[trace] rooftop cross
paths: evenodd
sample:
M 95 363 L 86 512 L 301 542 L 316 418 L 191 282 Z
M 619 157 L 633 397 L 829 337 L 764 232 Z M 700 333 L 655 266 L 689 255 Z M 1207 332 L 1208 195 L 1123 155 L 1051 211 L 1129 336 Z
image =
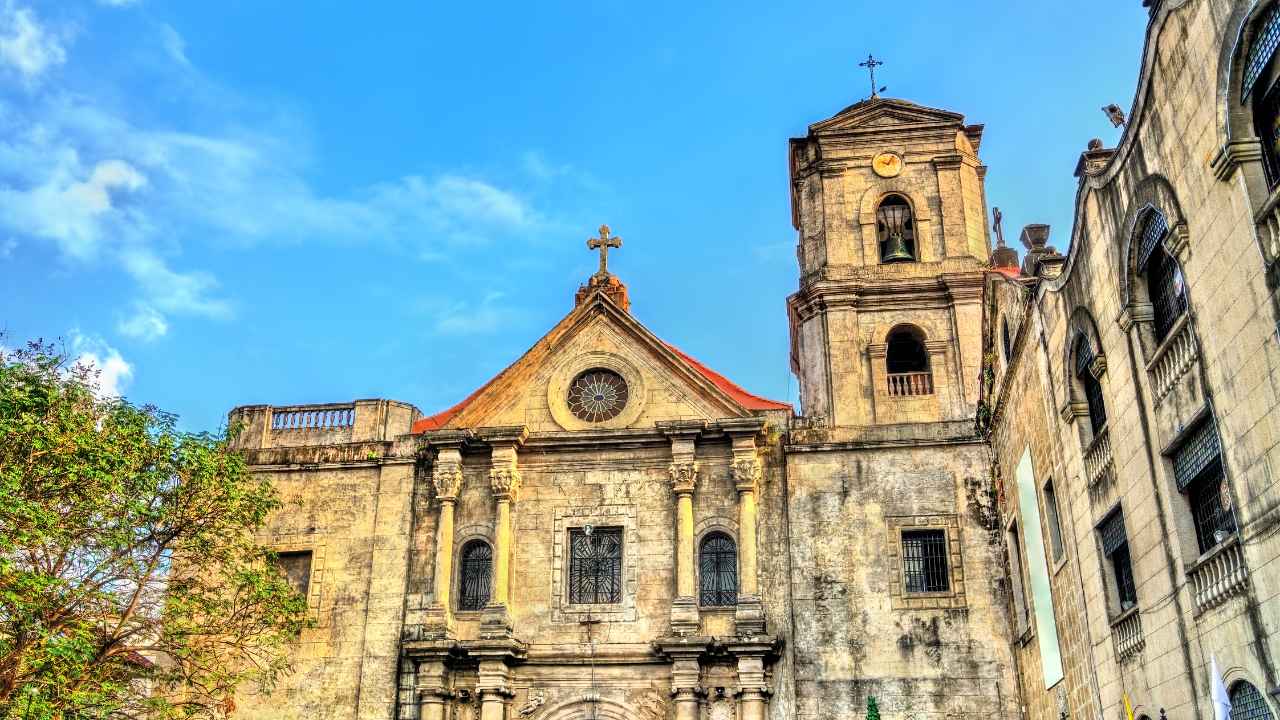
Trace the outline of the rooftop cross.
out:
M 608 275 L 607 266 L 607 257 L 609 248 L 620 248 L 622 245 L 622 239 L 618 237 L 611 237 L 611 231 L 608 225 L 602 225 L 599 229 L 600 237 L 592 237 L 587 240 L 587 244 L 588 248 L 594 250 L 598 249 L 600 253 L 600 259 L 599 270 L 595 275 L 599 277 L 604 277 Z
M 859 63 L 859 67 L 864 67 L 868 69 L 870 76 L 871 92 L 871 98 L 877 98 L 879 92 L 887 88 L 883 87 L 877 88 L 875 77 L 875 68 L 884 64 L 884 62 L 876 60 L 870 53 L 866 61 Z

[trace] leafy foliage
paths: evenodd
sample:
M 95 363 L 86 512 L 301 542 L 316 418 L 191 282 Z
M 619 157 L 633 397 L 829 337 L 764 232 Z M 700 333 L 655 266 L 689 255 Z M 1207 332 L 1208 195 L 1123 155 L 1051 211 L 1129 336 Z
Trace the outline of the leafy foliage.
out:
M 867 707 L 866 720 L 880 720 L 880 712 L 878 706 L 877 699 L 873 696 L 867 696 Z
M 286 668 L 286 647 L 307 623 L 306 601 L 291 588 L 252 534 L 280 503 L 270 483 L 252 477 L 226 437 L 178 432 L 172 414 L 99 395 L 94 369 L 71 363 L 51 346 L 33 342 L 21 351 L 0 351 L 0 718 L 64 720 L 87 718 L 205 718 L 230 714 L 236 688 L 246 683 L 268 692 Z

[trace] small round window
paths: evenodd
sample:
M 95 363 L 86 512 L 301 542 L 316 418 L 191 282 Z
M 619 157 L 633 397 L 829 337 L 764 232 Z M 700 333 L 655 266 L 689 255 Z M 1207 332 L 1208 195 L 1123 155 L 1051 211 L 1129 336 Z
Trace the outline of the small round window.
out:
M 579 374 L 570 385 L 567 400 L 570 411 L 579 419 L 589 422 L 604 422 L 617 416 L 624 408 L 628 399 L 628 388 L 623 378 L 617 373 L 611 370 L 600 368 L 594 368 Z

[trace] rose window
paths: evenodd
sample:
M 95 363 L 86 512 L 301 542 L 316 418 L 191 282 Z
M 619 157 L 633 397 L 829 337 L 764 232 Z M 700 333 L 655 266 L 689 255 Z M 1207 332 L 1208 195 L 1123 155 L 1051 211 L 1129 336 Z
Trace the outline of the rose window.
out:
M 589 422 L 603 422 L 616 417 L 626 405 L 628 398 L 628 389 L 624 380 L 618 373 L 602 368 L 594 368 L 579 374 L 570 385 L 567 400 L 570 411 L 579 419 Z

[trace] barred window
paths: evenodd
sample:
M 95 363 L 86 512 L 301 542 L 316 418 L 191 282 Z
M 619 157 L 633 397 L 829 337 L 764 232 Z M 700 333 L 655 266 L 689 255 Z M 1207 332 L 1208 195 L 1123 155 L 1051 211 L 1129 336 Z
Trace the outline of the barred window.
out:
M 1076 376 L 1083 388 L 1089 414 L 1091 428 L 1094 433 L 1098 433 L 1105 427 L 1107 418 L 1101 383 L 1093 374 L 1091 367 L 1095 356 L 1092 348 L 1086 336 L 1081 334 L 1077 336 L 1075 353 L 1076 367 Z
M 929 593 L 946 592 L 950 591 L 945 531 L 938 529 L 926 530 L 904 531 L 902 535 L 902 556 L 906 593 Z
M 492 563 L 492 550 L 488 543 L 481 540 L 473 540 L 464 545 L 461 556 L 460 590 L 458 604 L 459 611 L 482 610 L 489 602 L 491 589 Z
M 1229 698 L 1231 705 L 1230 720 L 1271 720 L 1272 715 L 1263 697 L 1256 687 L 1247 681 L 1241 680 L 1233 684 L 1229 691 Z
M 727 534 L 716 532 L 707 535 L 701 542 L 699 567 L 700 583 L 700 603 L 704 606 L 731 606 L 737 604 L 738 586 L 736 544 Z
M 1127 610 L 1137 604 L 1136 591 L 1122 509 L 1118 508 L 1098 526 L 1104 556 L 1111 562 L 1116 591 L 1121 611 Z
M 1173 455 L 1174 471 L 1178 489 L 1185 493 L 1192 512 L 1199 552 L 1203 554 L 1219 544 L 1219 537 L 1224 539 L 1236 530 L 1234 517 L 1227 503 L 1223 503 L 1224 479 L 1220 442 L 1213 419 L 1207 419 L 1191 433 Z
M 573 604 L 608 604 L 621 602 L 622 528 L 593 528 L 590 533 L 584 528 L 570 529 L 569 602 Z
M 1169 255 L 1161 245 L 1154 249 L 1148 262 L 1146 272 L 1148 291 L 1152 305 L 1154 334 L 1157 342 L 1162 342 L 1168 335 L 1173 326 L 1187 309 L 1184 278 L 1176 260 Z

